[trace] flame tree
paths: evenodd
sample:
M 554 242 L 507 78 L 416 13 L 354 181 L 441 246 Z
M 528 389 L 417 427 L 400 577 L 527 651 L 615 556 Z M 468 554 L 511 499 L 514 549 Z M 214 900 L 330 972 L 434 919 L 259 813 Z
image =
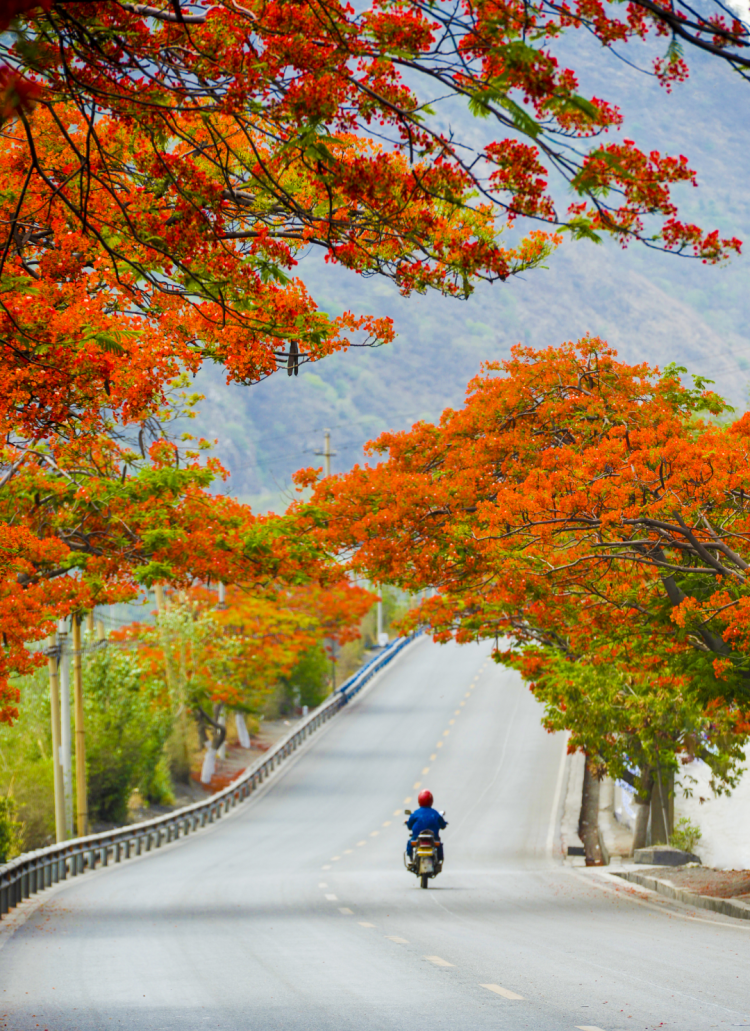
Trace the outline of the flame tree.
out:
M 679 370 L 627 365 L 598 338 L 539 351 L 517 346 L 508 362 L 489 363 L 469 387 L 465 408 L 444 413 L 438 426 L 421 423 L 402 433 L 384 434 L 370 449 L 385 461 L 318 484 L 308 514 L 327 546 L 346 554 L 356 572 L 412 590 L 439 588 L 412 619 L 426 621 L 439 640 L 493 638 L 496 658 L 520 669 L 546 708 L 547 727 L 572 730 L 571 747 L 586 750 L 599 773 L 609 770 L 634 782 L 642 802 L 648 800 L 657 768 L 668 771 L 698 755 L 710 764 L 719 783 L 734 783 L 750 697 L 748 554 L 750 547 L 750 504 L 745 489 L 749 455 L 750 416 L 731 420 L 729 407 L 698 378 L 691 388 L 682 384 Z M 300 483 L 315 482 L 314 470 L 299 474 Z

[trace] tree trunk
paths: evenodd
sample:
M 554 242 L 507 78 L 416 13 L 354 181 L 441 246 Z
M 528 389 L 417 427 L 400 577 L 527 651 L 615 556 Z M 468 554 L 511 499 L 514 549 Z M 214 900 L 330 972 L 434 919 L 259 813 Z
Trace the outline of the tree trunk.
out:
M 205 785 L 210 784 L 215 771 L 217 751 L 210 745 L 205 754 L 201 771 L 201 783 Z
M 201 784 L 209 784 L 215 771 L 217 755 L 226 738 L 226 726 L 220 722 L 223 710 L 223 704 L 218 703 L 214 705 L 213 718 L 209 717 L 199 706 L 196 710 L 196 715 L 199 725 L 205 735 L 205 740 L 208 745 L 202 766 L 201 779 Z M 208 727 L 212 727 L 213 733 L 209 740 Z
M 635 808 L 636 812 L 632 851 L 646 846 L 651 799 L 653 791 L 653 774 L 650 768 L 644 768 L 641 772 L 642 787 L 635 797 Z
M 584 775 L 582 802 L 579 824 L 579 836 L 584 845 L 585 855 L 585 862 L 587 866 L 605 866 L 599 838 L 599 805 L 600 783 L 597 777 L 590 770 L 588 756 L 587 758 Z
M 236 712 L 235 717 L 236 727 L 240 744 L 242 748 L 247 749 L 251 748 L 251 742 L 244 716 L 241 712 Z

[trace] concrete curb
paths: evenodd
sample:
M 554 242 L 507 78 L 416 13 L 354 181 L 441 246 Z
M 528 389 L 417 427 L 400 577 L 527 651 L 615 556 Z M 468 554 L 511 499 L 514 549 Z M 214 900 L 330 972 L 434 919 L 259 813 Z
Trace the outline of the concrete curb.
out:
M 647 873 L 633 870 L 619 871 L 612 870 L 610 875 L 639 885 L 664 896 L 690 905 L 744 920 L 750 920 L 750 904 L 734 899 L 720 898 L 697 894 L 676 886 L 667 878 L 654 876 Z

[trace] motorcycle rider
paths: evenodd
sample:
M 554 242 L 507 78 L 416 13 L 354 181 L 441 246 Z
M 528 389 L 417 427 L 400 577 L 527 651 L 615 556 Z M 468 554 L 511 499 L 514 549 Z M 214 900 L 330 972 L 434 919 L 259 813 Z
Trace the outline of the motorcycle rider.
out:
M 437 846 L 438 856 L 438 862 L 443 863 L 443 845 L 440 839 L 440 830 L 447 828 L 447 823 L 441 814 L 433 808 L 433 794 L 427 789 L 420 791 L 418 798 L 419 808 L 413 811 L 406 822 L 407 827 L 411 832 L 406 851 L 410 862 L 412 858 L 412 846 L 421 831 L 429 830 L 433 832 Z

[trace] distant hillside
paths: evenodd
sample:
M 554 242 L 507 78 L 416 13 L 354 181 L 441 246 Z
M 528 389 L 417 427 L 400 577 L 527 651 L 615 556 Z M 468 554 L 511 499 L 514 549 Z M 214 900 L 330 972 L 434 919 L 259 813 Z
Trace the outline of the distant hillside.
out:
M 750 285 L 744 256 L 727 268 L 715 268 L 638 248 L 622 251 L 612 244 L 566 243 L 550 261 L 550 268 L 507 283 L 478 289 L 468 303 L 431 296 L 403 299 L 387 282 L 360 278 L 326 265 L 312 255 L 298 269 L 318 300 L 331 312 L 348 309 L 393 317 L 399 336 L 394 345 L 376 350 L 354 350 L 308 367 L 295 379 L 281 374 L 253 387 L 226 386 L 220 369 L 206 370 L 195 384 L 208 396 L 201 406 L 200 431 L 221 441 L 217 452 L 233 473 L 225 489 L 263 507 L 281 505 L 294 469 L 322 461 L 312 453 L 322 446 L 323 427 L 331 427 L 335 471 L 343 471 L 362 459 L 361 445 L 386 428 L 404 428 L 418 419 L 435 419 L 444 407 L 461 405 L 466 384 L 484 360 L 504 357 L 517 340 L 543 347 L 592 332 L 610 341 L 628 361 L 645 360 L 662 365 L 675 361 L 715 380 L 719 391 L 737 406 L 745 406 L 750 375 Z M 686 154 L 699 172 L 700 190 L 683 187 L 679 196 L 682 216 L 742 237 L 750 251 L 750 201 L 746 181 L 746 156 L 750 139 L 750 90 L 725 69 L 704 61 L 688 84 L 666 97 L 653 82 L 612 59 L 605 84 L 593 56 L 586 70 L 592 92 L 609 97 L 626 90 L 628 131 L 643 145 Z

